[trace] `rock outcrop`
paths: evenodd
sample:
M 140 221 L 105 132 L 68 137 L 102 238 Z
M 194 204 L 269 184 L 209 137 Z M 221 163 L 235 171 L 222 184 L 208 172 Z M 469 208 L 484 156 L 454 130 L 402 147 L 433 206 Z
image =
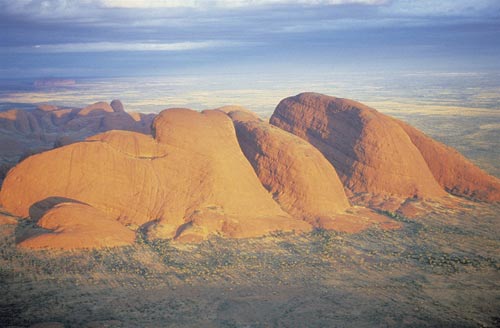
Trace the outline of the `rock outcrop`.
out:
M 154 114 L 128 113 L 124 111 L 122 103 L 118 100 L 113 100 L 111 105 L 104 102 L 99 102 L 88 106 L 82 109 L 74 108 L 59 108 L 53 105 L 40 105 L 35 109 L 16 109 L 0 112 L 0 149 L 0 164 L 13 166 L 24 154 L 38 150 L 47 150 L 52 148 L 55 144 L 60 145 L 59 140 L 81 141 L 87 137 L 102 132 L 112 130 L 126 130 L 149 134 Z
M 349 100 L 312 93 L 304 93 L 294 97 L 286 98 L 280 102 L 270 120 L 272 124 L 299 136 L 318 148 L 333 165 L 347 189 L 355 193 L 366 193 L 402 197 L 433 198 L 440 197 L 445 194 L 434 178 L 419 150 L 413 143 L 403 128 L 392 119 L 362 104 Z
M 150 239 L 171 238 L 180 242 L 198 242 L 213 234 L 236 238 L 261 236 L 274 231 L 308 231 L 314 227 L 354 233 L 376 225 L 383 229 L 397 229 L 400 224 L 364 206 L 386 210 L 407 216 L 419 215 L 435 201 L 425 202 L 421 200 L 455 201 L 457 198 L 442 198 L 448 193 L 488 201 L 499 201 L 499 180 L 487 175 L 454 150 L 433 140 L 411 126 L 354 101 L 310 93 L 305 93 L 281 101 L 271 119 L 271 125 L 243 107 L 231 106 L 200 112 L 187 109 L 168 109 L 156 116 L 148 134 L 131 131 L 113 130 L 91 136 L 80 142 L 69 135 L 59 136 L 55 143 L 58 148 L 30 156 L 7 173 L 0 194 L 0 203 L 8 212 L 20 217 L 32 217 L 44 231 L 26 235 L 19 245 L 30 248 L 96 248 L 133 244 L 138 232 Z M 124 113 L 120 101 L 113 101 L 112 105 L 97 104 L 84 110 L 67 110 L 49 107 L 22 114 L 16 111 L 0 113 L 0 124 L 31 133 L 57 121 L 66 129 L 112 129 L 115 125 L 140 130 L 152 116 Z M 20 146 L 12 137 L 2 147 L 6 150 Z M 48 140 L 44 134 L 39 134 L 40 140 Z M 4 220 L 9 224 L 17 220 Z M 3 175 L 8 167 L 2 167 Z
M 79 111 L 77 114 L 81 116 L 94 115 L 106 113 L 112 113 L 115 111 L 114 110 L 111 106 L 111 105 L 105 102 L 98 102 L 91 105 L 89 105 Z
M 500 179 L 490 175 L 475 165 L 454 149 L 434 140 L 415 128 L 401 121 L 395 120 L 406 132 L 414 144 L 419 150 L 426 161 L 429 168 L 440 185 L 447 191 L 452 194 L 473 199 L 487 201 L 500 201 Z
M 110 105 L 114 112 L 122 113 L 125 112 L 124 107 L 121 101 L 117 99 L 115 99 L 111 101 Z
M 357 102 L 350 100 L 312 93 L 304 93 L 281 101 L 270 120 L 271 124 L 293 133 L 308 141 L 319 149 L 335 167 L 345 187 L 354 193 L 368 193 L 375 196 L 372 200 L 392 196 L 420 198 L 438 198 L 444 196 L 446 191 L 459 196 L 463 196 L 480 200 L 496 201 L 500 200 L 500 180 L 489 175 L 474 165 L 455 150 L 428 137 L 421 132 L 405 123 L 380 113 L 374 109 Z
M 261 184 L 239 147 L 232 122 L 225 114 L 218 111 L 207 111 L 200 113 L 186 109 L 170 109 L 162 112 L 155 120 L 153 126 L 154 137 L 132 132 L 112 131 L 92 137 L 84 142 L 79 142 L 29 157 L 9 172 L 0 193 L 0 201 L 7 210 L 19 216 L 43 215 L 48 203 L 54 204 L 70 201 L 85 203 L 133 231 L 142 228 L 150 238 L 174 238 L 180 241 L 197 241 L 215 233 L 230 237 L 248 237 L 257 236 L 277 230 L 288 231 L 308 231 L 311 227 L 307 223 L 293 218 L 283 211 Z M 95 247 L 90 241 L 87 247 Z
M 99 210 L 85 204 L 75 203 L 60 203 L 47 211 L 37 223 L 42 228 L 51 230 L 51 232 L 37 235 L 20 242 L 21 247 L 36 249 L 43 249 L 47 248 L 54 249 L 102 248 L 107 247 L 123 246 L 133 244 L 135 240 L 135 233 L 121 224 L 112 217 Z
M 331 220 L 339 213 L 343 213 L 350 206 L 341 183 L 333 167 L 315 147 L 300 138 L 259 119 L 252 113 L 241 109 L 242 108 L 222 108 L 233 120 L 241 149 L 253 167 L 264 187 L 271 193 L 282 208 L 293 216 L 304 220 L 316 227 L 323 227 L 326 221 Z M 333 224 L 328 228 L 334 228 Z

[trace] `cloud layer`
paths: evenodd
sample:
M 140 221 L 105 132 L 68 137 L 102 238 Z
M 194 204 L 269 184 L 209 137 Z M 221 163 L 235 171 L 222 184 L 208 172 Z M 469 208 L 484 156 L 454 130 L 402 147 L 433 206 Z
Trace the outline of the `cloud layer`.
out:
M 138 0 L 102 0 L 97 2 L 105 7 L 122 8 L 177 8 L 181 7 L 202 8 L 214 7 L 223 8 L 254 7 L 273 5 L 303 5 L 307 6 L 330 5 L 356 4 L 375 5 L 386 3 L 388 0 L 255 0 L 251 1 L 245 0 Z
M 135 51 L 162 51 L 166 52 L 177 51 L 185 51 L 202 49 L 206 48 L 227 47 L 238 45 L 239 47 L 242 43 L 218 40 L 213 40 L 211 41 L 187 42 L 161 43 L 149 42 L 97 42 L 75 43 L 46 44 L 42 45 L 37 45 L 30 47 L 18 47 L 10 48 L 10 51 L 15 52 L 31 52 L 35 51 L 49 53 L 70 53 L 93 52 L 112 52 Z
M 305 70 L 385 68 L 390 69 L 435 67 L 449 69 L 500 66 L 494 59 L 500 57 L 500 1 L 494 0 L 418 0 L 188 0 L 43 0 L 0 1 L 0 27 L 3 33 L 0 39 L 0 73 L 25 72 L 20 75 L 46 74 L 52 71 L 54 75 L 68 69 L 79 72 L 100 72 L 105 75 L 115 72 L 135 74 L 159 73 L 188 67 L 192 69 L 235 70 L 301 69 Z M 140 58 L 132 56 L 139 51 L 143 53 Z

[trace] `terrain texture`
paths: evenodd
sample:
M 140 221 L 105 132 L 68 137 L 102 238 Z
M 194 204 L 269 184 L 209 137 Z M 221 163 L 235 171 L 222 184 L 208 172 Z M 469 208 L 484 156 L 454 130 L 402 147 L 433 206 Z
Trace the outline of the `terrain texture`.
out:
M 397 230 L 383 230 L 376 227 L 354 234 L 319 229 L 302 235 L 281 233 L 250 239 L 232 239 L 213 237 L 198 244 L 188 245 L 165 240 L 151 242 L 140 238 L 134 245 L 90 251 L 34 251 L 17 247 L 15 236 L 33 227 L 34 223 L 23 220 L 16 224 L 0 225 L 0 283 L 2 295 L 0 299 L 0 326 L 28 327 L 35 324 L 52 322 L 55 327 L 337 327 L 497 327 L 499 323 L 500 275 L 498 205 L 466 201 L 452 210 L 445 207 L 436 207 L 434 212 L 415 220 L 400 216 L 393 217 L 403 226 Z
M 431 139 L 412 127 L 354 101 L 312 93 L 304 93 L 280 102 L 268 124 L 244 108 L 228 107 L 200 112 L 181 108 L 164 110 L 153 119 L 150 133 L 114 130 L 28 157 L 8 172 L 0 192 L 0 203 L 10 214 L 35 219 L 42 230 L 27 234 L 19 239 L 20 246 L 32 248 L 99 248 L 133 243 L 132 234 L 144 232 L 148 239 L 173 239 L 179 242 L 198 242 L 213 234 L 234 238 L 258 237 L 276 231 L 305 232 L 317 228 L 341 231 L 358 232 L 376 224 L 385 229 L 397 229 L 400 225 L 376 211 L 390 211 L 414 217 L 432 209 L 428 201 L 438 201 L 449 206 L 458 201 L 447 193 L 484 201 L 498 201 L 500 197 L 500 183 L 498 179 L 485 173 L 454 150 Z M 133 121 L 118 100 L 110 104 L 98 103 L 79 110 L 78 117 L 99 117 L 99 128 L 106 129 L 113 124 L 102 125 L 110 115 L 124 115 Z M 55 109 L 43 107 L 49 113 Z M 117 233 L 107 236 L 105 231 Z M 90 234 L 95 238 L 82 238 Z
M 50 326 L 165 326 L 313 326 L 494 326 L 498 324 L 499 275 L 498 252 L 500 183 L 450 147 L 436 141 L 407 124 L 355 101 L 307 92 L 282 100 L 268 123 L 243 107 L 230 106 L 199 112 L 183 108 L 166 109 L 157 115 L 127 114 L 121 102 L 99 103 L 80 109 L 61 109 L 46 105 L 32 112 L 13 110 L 2 113 L 2 133 L 31 147 L 41 144 L 50 149 L 25 158 L 7 172 L 0 191 L 1 277 L 5 298 L 0 304 L 0 324 L 26 326 L 40 323 Z M 65 121 L 54 121 L 54 113 L 63 110 Z M 45 304 L 42 312 L 34 304 Z
M 61 108 L 51 105 L 38 105 L 35 110 L 18 109 L 14 108 L 0 113 L 0 171 L 0 181 L 4 178 L 8 170 L 20 160 L 30 155 L 81 140 L 97 133 L 115 129 L 149 133 L 154 114 L 129 113 L 125 112 L 123 105 L 119 100 L 114 100 L 109 104 L 101 101 L 83 108 Z

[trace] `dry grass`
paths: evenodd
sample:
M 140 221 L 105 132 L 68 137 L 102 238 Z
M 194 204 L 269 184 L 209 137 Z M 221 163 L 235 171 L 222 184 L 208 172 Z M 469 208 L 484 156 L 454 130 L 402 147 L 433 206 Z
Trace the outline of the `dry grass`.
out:
M 169 241 L 146 242 L 140 236 L 135 246 L 95 251 L 54 252 L 21 250 L 15 247 L 15 234 L 22 232 L 24 224 L 0 226 L 0 326 L 28 326 L 34 323 L 56 321 L 68 327 L 302 327 L 348 326 L 353 327 L 409 326 L 420 327 L 493 327 L 499 325 L 498 309 L 500 305 L 499 205 L 464 202 L 463 206 L 453 211 L 443 208 L 424 218 L 413 221 L 400 216 L 393 216 L 405 226 L 400 231 L 385 231 L 373 229 L 354 235 L 319 230 L 301 236 L 280 233 L 257 239 L 233 240 L 214 237 L 198 245 L 176 245 Z

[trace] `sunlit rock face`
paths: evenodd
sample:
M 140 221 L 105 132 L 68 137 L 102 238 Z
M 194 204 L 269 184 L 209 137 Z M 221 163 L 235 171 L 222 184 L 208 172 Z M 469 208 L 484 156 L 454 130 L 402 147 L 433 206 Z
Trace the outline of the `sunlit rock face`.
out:
M 319 228 L 355 233 L 376 225 L 383 229 L 398 229 L 400 224 L 362 205 L 381 210 L 391 206 L 401 214 L 412 216 L 428 207 L 423 200 L 443 201 L 456 198 L 446 197 L 448 191 L 457 195 L 484 200 L 498 200 L 498 179 L 488 176 L 452 149 L 436 142 L 410 126 L 356 102 L 317 94 L 307 93 L 285 99 L 279 104 L 269 123 L 244 108 L 232 106 L 200 112 L 179 108 L 165 110 L 155 117 L 148 134 L 130 131 L 116 130 L 101 133 L 80 141 L 61 139 L 57 148 L 28 157 L 8 172 L 0 192 L 0 201 L 5 210 L 17 216 L 33 218 L 43 230 L 18 241 L 20 246 L 31 248 L 95 248 L 130 245 L 139 237 L 169 239 L 181 242 L 198 242 L 212 235 L 234 238 L 256 237 L 279 231 L 303 232 Z M 101 126 L 125 123 L 107 115 L 130 115 L 121 111 L 121 103 L 114 101 L 111 106 L 102 102 L 72 114 L 90 120 L 80 124 L 94 124 L 91 118 L 100 117 Z M 4 119 L 11 119 L 15 128 L 37 130 L 37 121 L 13 111 L 3 113 Z M 38 111 L 51 115 L 60 109 L 45 106 Z M 142 121 L 139 114 L 128 118 L 135 122 Z
M 29 157 L 9 172 L 0 194 L 0 201 L 7 210 L 19 216 L 39 216 L 44 218 L 46 209 L 61 203 L 74 202 L 86 204 L 85 210 L 79 209 L 81 213 L 91 213 L 80 218 L 95 221 L 95 225 L 83 225 L 78 228 L 82 231 L 97 229 L 102 224 L 109 225 L 109 220 L 114 220 L 132 231 L 142 226 L 150 238 L 174 238 L 180 241 L 198 241 L 215 232 L 228 237 L 252 237 L 278 230 L 285 231 L 307 231 L 312 227 L 304 221 L 293 218 L 281 209 L 262 185 L 240 149 L 231 119 L 225 114 L 218 111 L 207 111 L 200 113 L 186 109 L 171 109 L 162 112 L 155 120 L 153 125 L 154 137 L 138 133 L 122 131 L 113 131 L 92 137 L 86 140 Z M 58 216 L 49 210 L 50 218 L 48 227 L 53 227 Z M 62 224 L 63 230 L 72 228 L 76 215 L 71 220 Z M 80 247 L 97 247 L 92 238 L 86 245 L 79 243 Z M 90 219 L 94 212 L 99 212 L 102 219 Z M 24 245 L 34 247 L 40 243 L 26 241 Z M 43 247 L 48 245 L 50 238 L 45 237 Z M 60 237 L 56 247 L 65 247 L 62 243 Z M 68 204 L 64 211 L 73 206 Z M 67 249 L 76 245 L 68 244 Z
M 350 207 L 342 185 L 334 168 L 315 147 L 298 137 L 261 120 L 247 111 L 237 109 L 229 112 L 229 116 L 233 119 L 241 149 L 253 167 L 262 183 L 280 205 L 284 209 L 295 217 L 303 219 L 315 226 L 324 221 L 334 217 L 336 213 L 341 213 Z
M 313 93 L 305 93 L 287 98 L 281 101 L 270 120 L 272 124 L 299 136 L 316 146 L 335 167 L 345 187 L 355 193 L 369 193 L 375 195 L 392 195 L 404 197 L 429 198 L 439 198 L 445 194 L 445 190 L 457 195 L 484 200 L 499 200 L 499 180 L 485 173 L 453 149 L 433 140 L 409 125 L 380 113 L 369 107 L 355 101 Z
M 114 100 L 109 104 L 101 101 L 83 108 L 62 108 L 52 105 L 40 105 L 35 109 L 31 110 L 19 109 L 12 109 L 0 113 L 0 165 L 10 167 L 29 155 L 73 142 L 82 140 L 94 134 L 111 130 L 126 130 L 149 134 L 152 121 L 155 115 L 151 114 L 129 113 L 125 112 L 123 105 L 119 100 Z M 0 181 L 5 176 L 0 171 Z
M 403 129 L 391 118 L 357 102 L 313 93 L 305 93 L 281 101 L 270 120 L 271 124 L 298 135 L 318 148 L 335 167 L 346 188 L 355 193 L 367 192 L 374 194 L 383 194 L 407 197 L 417 197 L 426 198 L 443 196 L 444 192 L 433 176 L 420 152 Z
M 493 176 L 489 175 L 474 164 L 454 149 L 434 140 L 415 128 L 399 120 L 395 120 L 407 133 L 414 144 L 419 150 L 426 161 L 429 168 L 438 182 L 444 189 L 452 194 L 479 200 L 488 201 L 500 201 L 500 180 Z

